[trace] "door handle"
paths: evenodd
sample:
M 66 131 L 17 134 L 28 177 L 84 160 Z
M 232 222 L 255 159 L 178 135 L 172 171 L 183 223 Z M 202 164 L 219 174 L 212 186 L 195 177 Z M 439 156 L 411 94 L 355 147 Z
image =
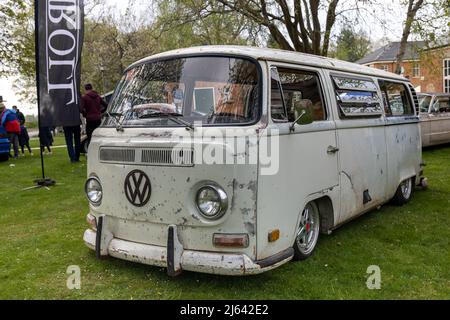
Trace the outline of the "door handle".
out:
M 333 154 L 339 151 L 339 148 L 331 146 L 328 146 L 327 151 L 328 154 Z

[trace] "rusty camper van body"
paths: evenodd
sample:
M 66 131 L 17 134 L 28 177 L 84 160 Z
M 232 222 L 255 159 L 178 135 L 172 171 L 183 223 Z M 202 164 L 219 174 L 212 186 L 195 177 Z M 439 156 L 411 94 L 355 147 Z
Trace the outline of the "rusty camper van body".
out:
M 419 122 L 416 112 L 417 96 L 406 78 L 375 69 L 326 58 L 285 51 L 233 46 L 208 46 L 176 50 L 152 56 L 129 66 L 117 87 L 102 125 L 94 133 L 88 152 L 88 178 L 85 188 L 91 205 L 87 220 L 91 227 L 84 232 L 84 242 L 100 256 L 106 255 L 150 265 L 166 267 L 171 276 L 184 270 L 227 275 L 257 274 L 272 269 L 294 259 L 305 259 L 313 253 L 320 233 L 329 233 L 340 225 L 393 199 L 400 205 L 408 201 L 414 188 L 421 180 L 421 144 Z M 195 160 L 212 146 L 222 152 L 224 158 L 234 160 L 233 164 Z M 245 151 L 236 151 L 231 141 L 245 139 Z M 210 138 L 223 135 L 224 140 Z M 271 148 L 271 162 L 267 156 Z

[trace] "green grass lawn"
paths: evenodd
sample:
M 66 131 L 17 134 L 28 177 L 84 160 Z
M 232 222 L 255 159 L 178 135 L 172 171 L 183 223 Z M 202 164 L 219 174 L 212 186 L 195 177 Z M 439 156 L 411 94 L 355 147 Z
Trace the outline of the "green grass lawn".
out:
M 430 186 L 427 191 L 417 190 L 411 202 L 403 207 L 387 205 L 380 210 L 369 213 L 342 227 L 329 236 L 322 236 L 315 255 L 303 262 L 291 262 L 277 269 L 257 276 L 241 277 L 227 277 L 185 272 L 177 278 L 168 278 L 165 269 L 132 263 L 111 258 L 97 260 L 94 253 L 83 244 L 82 235 L 87 226 L 85 218 L 88 208 L 83 189 L 86 172 L 85 157 L 79 164 L 70 164 L 65 148 L 55 148 L 53 154 L 45 156 L 47 175 L 59 183 L 50 190 L 40 189 L 21 191 L 33 184 L 33 179 L 40 177 L 40 162 L 37 151 L 33 157 L 27 156 L 0 165 L 0 299 L 144 299 L 409 299 L 450 299 L 450 145 L 442 147 L 426 150 L 423 155 L 427 165 L 425 174 L 429 177 Z M 367 269 L 368 265 L 377 265 L 381 268 L 382 286 L 380 290 L 370 290 L 366 288 Z M 66 270 L 69 265 L 78 265 L 81 269 L 81 290 L 69 290 L 66 286 L 67 275 Z M 61 139 L 54 144 L 64 144 Z
M 65 141 L 64 136 L 63 134 L 57 134 L 54 138 L 53 146 L 60 146 L 65 145 Z M 40 143 L 38 138 L 31 138 L 30 141 L 30 147 L 33 148 L 38 148 Z

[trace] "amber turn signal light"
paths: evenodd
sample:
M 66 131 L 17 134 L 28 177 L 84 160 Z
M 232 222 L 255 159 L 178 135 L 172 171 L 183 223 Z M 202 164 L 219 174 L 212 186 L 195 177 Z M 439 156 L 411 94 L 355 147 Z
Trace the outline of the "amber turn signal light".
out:
M 275 229 L 277 230 L 274 230 L 270 232 L 269 231 L 268 237 L 268 241 L 270 242 L 274 242 L 279 239 L 280 235 L 280 233 L 279 229 Z

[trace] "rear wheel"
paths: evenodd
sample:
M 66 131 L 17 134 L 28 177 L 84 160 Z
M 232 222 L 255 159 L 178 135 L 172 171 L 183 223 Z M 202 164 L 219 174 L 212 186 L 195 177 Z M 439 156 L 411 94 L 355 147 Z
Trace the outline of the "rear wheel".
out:
M 396 193 L 393 198 L 393 202 L 398 205 L 402 205 L 406 203 L 411 199 L 414 188 L 414 176 L 413 178 L 409 178 L 401 182 L 401 183 L 397 189 Z
M 315 202 L 311 202 L 306 205 L 301 215 L 300 220 L 294 245 L 294 260 L 303 260 L 311 256 L 317 244 L 319 235 L 320 227 L 320 217 L 318 208 Z
M 7 153 L 1 153 L 0 156 L 0 162 L 8 161 L 9 157 L 9 154 Z

